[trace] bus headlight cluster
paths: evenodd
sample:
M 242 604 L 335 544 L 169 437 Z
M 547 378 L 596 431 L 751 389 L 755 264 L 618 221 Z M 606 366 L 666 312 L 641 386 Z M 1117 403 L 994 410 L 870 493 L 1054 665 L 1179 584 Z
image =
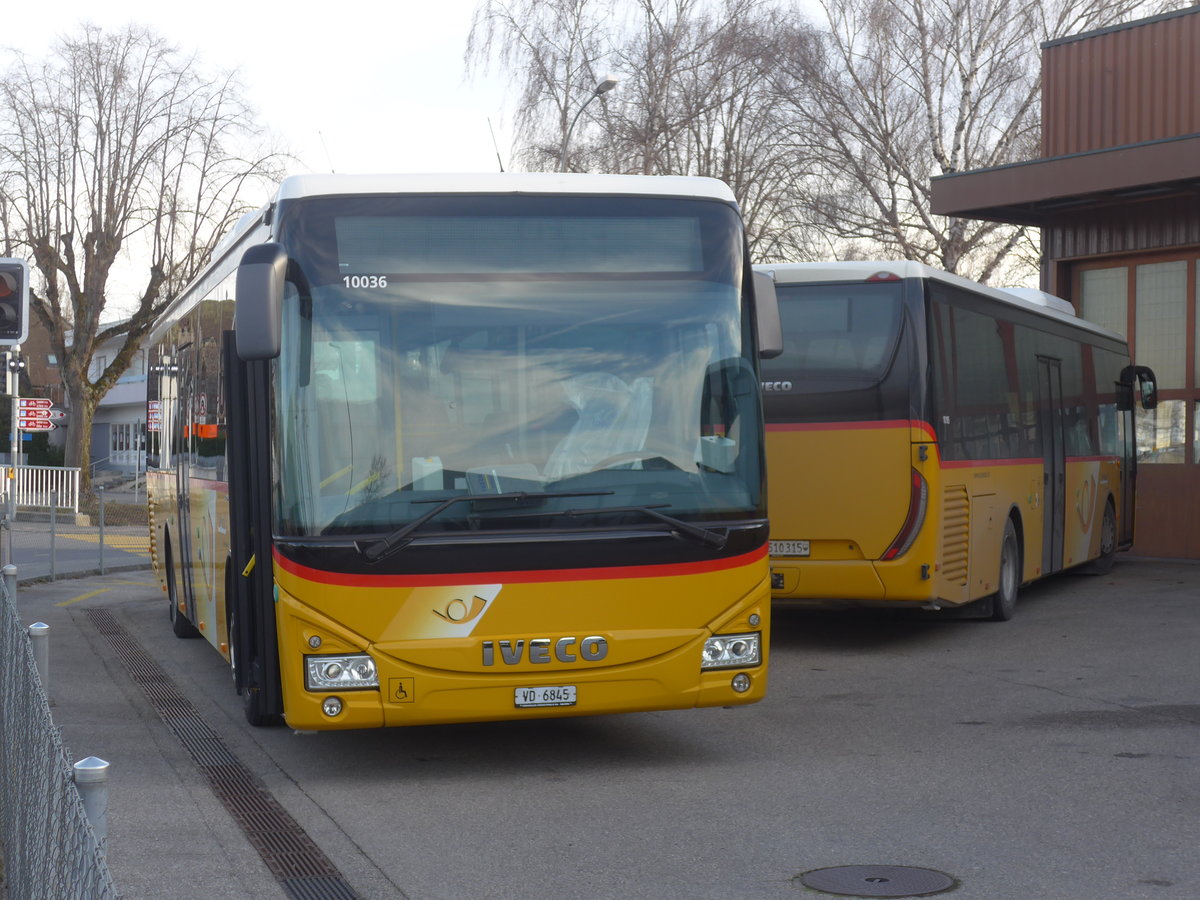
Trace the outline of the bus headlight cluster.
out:
M 759 666 L 761 662 L 761 635 L 757 633 L 716 635 L 706 639 L 702 653 L 702 669 L 715 669 Z
M 367 654 L 348 655 L 306 656 L 306 688 L 311 691 L 346 690 L 378 688 L 379 682 L 376 666 L 373 659 Z

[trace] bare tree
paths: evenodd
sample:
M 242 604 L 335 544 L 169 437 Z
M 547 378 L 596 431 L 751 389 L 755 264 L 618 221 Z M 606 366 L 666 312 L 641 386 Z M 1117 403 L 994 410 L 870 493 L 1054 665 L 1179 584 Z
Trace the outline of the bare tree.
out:
M 811 161 L 812 175 L 805 182 L 803 206 L 811 212 L 813 225 L 832 238 L 839 255 L 856 254 L 867 248 L 921 261 L 986 282 L 1014 259 L 1013 252 L 1032 238 L 1027 229 L 974 220 L 933 216 L 929 205 L 932 176 L 1032 159 L 1038 155 L 1040 75 L 1039 47 L 1042 41 L 1124 21 L 1147 7 L 1134 0 L 820 0 L 828 26 L 815 52 L 810 33 L 798 33 L 773 75 L 779 109 L 790 123 L 790 140 L 797 154 Z
M 793 227 L 797 159 L 778 139 L 778 127 L 762 73 L 782 29 L 778 7 L 769 0 L 552 0 L 545 2 L 488 0 L 478 9 L 467 58 L 476 65 L 495 60 L 510 70 L 521 91 L 517 112 L 519 159 L 530 169 L 556 168 L 563 140 L 601 72 L 611 69 L 621 76 L 618 90 L 586 108 L 587 115 L 572 134 L 568 168 L 643 174 L 685 174 L 717 177 L 729 184 L 742 207 L 752 248 L 773 247 L 781 255 L 812 255 L 807 231 Z
M 65 464 L 81 468 L 87 481 L 92 419 L 98 403 L 130 364 L 158 314 L 207 259 L 218 239 L 245 209 L 242 192 L 250 183 L 278 178 L 280 155 L 257 149 L 248 156 L 238 150 L 254 143 L 253 120 L 232 74 L 209 77 L 194 58 L 183 55 L 147 29 L 132 26 L 111 34 L 86 25 L 78 36 L 62 40 L 52 56 L 40 66 L 22 59 L 0 79 L 0 205 L 19 246 L 27 250 L 43 285 L 31 293 L 31 310 L 48 330 L 70 406 Z M 146 267 L 127 297 L 116 298 L 134 309 L 121 324 L 101 324 L 113 298 L 113 271 L 129 261 Z M 88 376 L 95 349 L 103 342 L 124 336 L 118 351 L 94 380 Z
M 612 0 L 484 0 L 476 10 L 466 50 L 468 65 L 484 68 L 493 60 L 509 70 L 511 79 L 520 89 L 516 110 L 516 124 L 521 144 L 516 156 L 530 170 L 557 170 L 560 157 L 575 150 L 567 142 L 573 122 L 605 73 L 604 64 L 610 52 L 608 38 L 613 12 Z M 591 116 L 601 112 L 607 100 L 606 94 L 586 109 Z M 568 168 L 577 169 L 584 163 L 574 162 Z

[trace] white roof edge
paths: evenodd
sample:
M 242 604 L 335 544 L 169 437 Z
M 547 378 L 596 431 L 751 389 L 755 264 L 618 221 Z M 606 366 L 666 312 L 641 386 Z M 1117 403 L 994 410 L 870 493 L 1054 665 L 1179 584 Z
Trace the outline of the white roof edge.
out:
M 314 196 L 350 194 L 498 193 L 593 194 L 613 193 L 631 195 L 684 196 L 736 202 L 732 190 L 719 179 L 697 176 L 657 176 L 560 173 L 476 173 L 456 174 L 434 173 L 430 174 L 324 174 L 290 176 L 281 182 L 275 199 L 280 200 Z
M 862 261 L 768 264 L 754 264 L 754 270 L 773 273 L 778 284 L 830 281 L 862 281 L 881 272 L 890 272 L 901 278 L 929 278 L 977 292 L 1042 316 L 1074 324 L 1096 333 L 1122 341 L 1127 340 L 1124 336 L 1088 320 L 1078 317 L 1069 301 L 1038 290 L 1017 288 L 999 289 L 973 282 L 963 277 L 910 260 L 875 260 Z M 1030 294 L 1038 294 L 1038 299 L 1031 299 Z

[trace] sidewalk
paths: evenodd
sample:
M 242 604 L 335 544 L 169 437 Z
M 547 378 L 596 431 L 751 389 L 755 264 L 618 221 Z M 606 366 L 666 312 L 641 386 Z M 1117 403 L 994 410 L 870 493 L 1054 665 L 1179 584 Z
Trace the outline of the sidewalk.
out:
M 73 762 L 93 755 L 110 762 L 107 857 L 116 887 L 124 898 L 261 898 L 284 897 L 281 887 L 235 824 L 180 741 L 170 731 L 142 689 L 88 613 L 89 606 L 103 606 L 119 624 L 124 617 L 161 605 L 164 630 L 169 633 L 165 601 L 155 575 L 148 570 L 21 585 L 17 592 L 17 613 L 25 626 L 39 621 L 50 625 L 48 690 L 53 717 Z

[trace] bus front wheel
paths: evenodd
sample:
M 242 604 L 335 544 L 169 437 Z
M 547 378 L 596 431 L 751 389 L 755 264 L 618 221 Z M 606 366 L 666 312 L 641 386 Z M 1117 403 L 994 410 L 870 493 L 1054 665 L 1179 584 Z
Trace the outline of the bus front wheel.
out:
M 1020 583 L 1020 552 L 1015 528 L 1011 519 L 1006 521 L 1001 550 L 999 578 L 999 588 L 993 599 L 992 620 L 997 621 L 1007 621 L 1011 619 L 1015 611 L 1018 590 Z
M 270 726 L 280 723 L 280 717 L 267 713 L 264 709 L 261 692 L 253 679 L 253 667 L 248 666 L 242 681 L 243 685 L 240 691 L 243 710 L 247 722 L 254 727 Z M 238 638 L 238 621 L 236 612 L 231 612 L 229 622 L 230 663 L 235 685 L 239 679 L 241 662 L 236 651 Z
M 1117 531 L 1114 508 L 1111 502 L 1106 502 L 1101 524 L 1099 556 L 1081 568 L 1084 573 L 1097 575 L 1105 575 L 1111 572 L 1116 557 Z

